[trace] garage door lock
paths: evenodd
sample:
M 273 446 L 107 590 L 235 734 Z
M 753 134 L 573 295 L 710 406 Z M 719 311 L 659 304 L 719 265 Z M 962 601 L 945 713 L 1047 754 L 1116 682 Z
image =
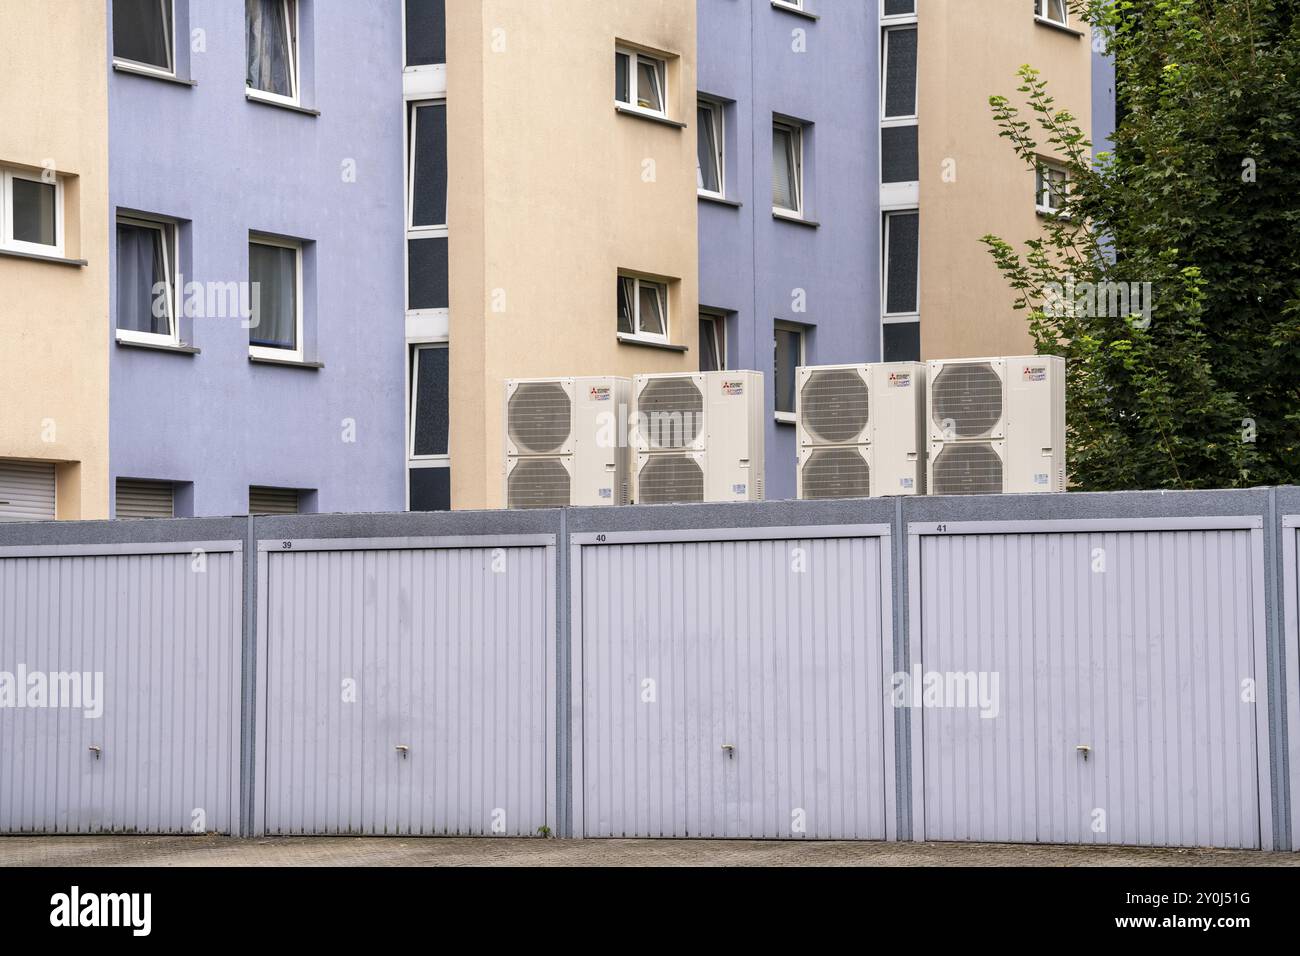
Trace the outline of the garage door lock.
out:
M 735 746 L 732 744 L 724 744 L 720 747 L 727 755 L 729 759 L 734 759 Z
M 94 745 L 92 745 L 87 749 L 95 755 L 95 759 L 99 760 L 101 756 L 101 747 Z
M 400 753 L 403 759 L 407 759 L 410 747 L 407 745 L 400 745 L 396 745 L 395 750 Z
M 1076 746 L 1076 751 L 1081 754 L 1085 762 L 1088 760 L 1092 748 L 1088 745 L 1081 744 Z

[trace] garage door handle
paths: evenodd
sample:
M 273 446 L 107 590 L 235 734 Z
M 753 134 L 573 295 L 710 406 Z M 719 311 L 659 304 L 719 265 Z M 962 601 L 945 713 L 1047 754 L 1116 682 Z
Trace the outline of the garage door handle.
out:
M 98 746 L 92 745 L 88 748 L 90 752 L 94 753 L 96 760 L 99 760 L 101 755 L 101 748 Z
M 395 750 L 401 754 L 403 759 L 407 759 L 407 756 L 410 749 L 408 745 L 402 745 L 398 744 L 400 745 L 396 745 Z
M 1081 744 L 1076 746 L 1076 751 L 1082 755 L 1085 762 L 1088 760 L 1092 748 L 1088 745 Z
M 729 759 L 734 759 L 735 746 L 731 744 L 723 744 L 721 748 L 727 755 Z

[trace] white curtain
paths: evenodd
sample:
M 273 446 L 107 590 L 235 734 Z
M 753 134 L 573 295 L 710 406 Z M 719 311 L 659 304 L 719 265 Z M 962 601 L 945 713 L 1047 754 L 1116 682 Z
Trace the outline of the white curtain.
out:
M 788 130 L 776 127 L 773 132 L 773 205 L 779 208 L 791 210 L 797 209 L 797 190 L 794 180 L 793 134 Z
M 297 320 L 296 300 L 297 284 L 297 254 L 295 249 L 258 244 L 249 244 L 250 280 L 256 284 L 251 294 L 256 310 L 255 316 L 256 324 L 250 328 L 250 344 L 264 347 L 296 349 Z
M 117 329 L 158 334 L 170 334 L 169 321 L 165 307 L 155 308 L 155 285 L 166 281 L 160 233 L 156 230 L 120 223 L 117 228 Z M 161 316 L 155 315 L 155 311 L 162 312 Z
M 698 142 L 697 140 L 698 188 L 710 192 L 719 193 L 719 181 L 717 137 L 714 109 L 710 107 L 697 107 Z
M 288 97 L 293 95 L 291 75 L 291 41 L 285 0 L 246 0 L 247 54 L 247 85 L 251 88 Z

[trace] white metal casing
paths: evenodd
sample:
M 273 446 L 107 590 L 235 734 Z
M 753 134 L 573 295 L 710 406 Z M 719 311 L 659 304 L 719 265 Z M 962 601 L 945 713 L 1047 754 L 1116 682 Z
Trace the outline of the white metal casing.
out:
M 670 501 L 758 501 L 764 499 L 764 388 L 762 372 L 729 370 L 716 372 L 638 375 L 633 381 L 633 429 L 630 443 L 637 449 L 633 498 L 637 503 L 666 503 Z M 681 484 L 675 479 L 664 482 L 652 477 L 655 471 L 680 465 Z M 662 403 L 655 394 L 667 391 L 683 397 L 679 405 Z M 697 400 L 681 385 L 698 390 Z
M 557 378 L 517 379 L 506 380 L 504 493 L 508 508 L 511 501 L 511 478 L 520 468 L 543 469 L 557 477 L 567 473 L 567 495 L 558 480 L 548 484 L 528 507 L 557 506 L 598 506 L 627 504 L 630 497 L 630 452 L 625 437 L 631 382 L 627 378 L 601 376 Z M 519 421 L 512 422 L 512 400 L 530 385 L 548 389 L 554 398 L 554 425 L 549 437 L 531 447 L 517 434 Z M 534 411 L 533 425 L 545 419 L 546 408 Z M 561 407 L 560 395 L 567 399 L 567 408 Z

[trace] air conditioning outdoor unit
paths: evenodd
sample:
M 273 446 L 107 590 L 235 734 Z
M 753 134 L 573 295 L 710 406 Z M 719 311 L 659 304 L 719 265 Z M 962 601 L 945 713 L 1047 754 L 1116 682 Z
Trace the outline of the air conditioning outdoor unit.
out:
M 633 500 L 640 504 L 699 502 L 755 501 L 763 499 L 765 400 L 762 373 L 751 371 L 713 372 L 639 375 L 633 381 L 633 436 L 636 458 Z
M 505 499 L 507 508 L 538 508 L 583 505 L 594 506 L 628 504 L 630 451 L 624 438 L 631 380 L 614 377 L 576 377 L 507 380 L 505 399 Z
M 928 491 L 937 495 L 1049 492 L 1065 490 L 1065 362 L 1056 355 L 995 358 L 940 360 L 928 362 Z
M 924 493 L 925 403 L 926 366 L 919 363 L 885 363 L 881 364 L 802 367 L 797 372 L 796 415 L 799 446 L 798 497 L 816 499 L 920 494 Z

